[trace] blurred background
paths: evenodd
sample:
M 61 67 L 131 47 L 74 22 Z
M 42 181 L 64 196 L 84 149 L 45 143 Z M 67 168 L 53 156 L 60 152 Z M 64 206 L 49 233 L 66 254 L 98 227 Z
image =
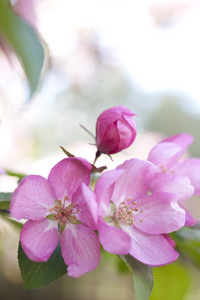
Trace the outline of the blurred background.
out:
M 97 166 L 107 165 L 108 168 L 114 168 L 125 160 L 134 157 L 146 159 L 151 148 L 164 137 L 182 132 L 191 133 L 195 139 L 189 150 L 188 154 L 196 157 L 200 156 L 200 41 L 200 0 L 194 0 L 81 0 L 12 0 L 11 4 L 13 11 L 30 25 L 39 36 L 44 46 L 46 58 L 42 81 L 37 92 L 30 99 L 28 83 L 19 59 L 6 43 L 0 31 L 0 168 L 27 174 L 38 174 L 47 176 L 52 166 L 66 156 L 58 146 L 63 146 L 74 155 L 84 157 L 92 163 L 94 159 L 96 150 L 91 136 L 80 127 L 80 123 L 95 134 L 95 125 L 98 115 L 107 108 L 117 105 L 125 105 L 136 114 L 137 138 L 131 147 L 119 154 L 113 155 L 113 162 L 104 155 L 97 161 Z M 133 299 L 131 274 L 116 256 L 103 253 L 101 262 L 97 269 L 79 279 L 73 279 L 65 276 L 48 286 L 40 289 L 29 291 L 24 290 L 17 260 L 17 252 L 19 232 L 1 218 L 0 229 L 0 279 L 1 285 L 0 300 L 17 298 L 26 299 L 79 299 Z M 154 269 L 155 286 L 151 299 L 156 300 L 199 300 L 200 291 L 198 279 L 200 275 L 199 270 L 186 261 L 179 259 L 175 264 Z M 17 185 L 17 178 L 2 174 L 0 178 L 0 192 L 12 192 Z M 200 198 L 191 199 L 191 210 L 196 218 L 200 217 L 199 204 Z M 33 67 L 37 61 L 30 61 Z

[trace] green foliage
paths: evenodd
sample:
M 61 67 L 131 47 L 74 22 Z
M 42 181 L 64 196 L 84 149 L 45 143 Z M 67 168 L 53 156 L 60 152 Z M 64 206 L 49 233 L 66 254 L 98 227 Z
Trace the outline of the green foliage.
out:
M 0 209 L 9 209 L 11 197 L 12 195 L 12 193 L 0 193 Z
M 153 268 L 153 271 L 155 283 L 150 300 L 161 300 L 159 299 L 166 300 L 183 300 L 187 292 L 190 285 L 190 277 L 188 271 L 184 265 L 184 263 L 180 264 L 180 262 L 173 262 L 175 263 L 171 264 L 161 267 Z
M 39 288 L 49 284 L 64 275 L 67 271 L 67 267 L 64 262 L 63 258 L 61 254 L 60 244 L 59 243 L 56 249 L 47 262 L 41 263 L 36 263 L 28 259 L 19 242 L 18 257 L 19 265 L 24 283 L 24 288 L 28 290 L 30 289 Z
M 184 227 L 179 230 L 178 231 L 171 234 L 171 237 L 175 240 L 177 249 L 179 253 L 180 253 L 188 258 L 190 258 L 193 263 L 194 263 L 196 267 L 200 268 L 200 226 L 198 223 L 196 226 L 192 227 Z
M 132 270 L 133 272 L 133 282 L 135 297 L 136 300 L 148 300 L 151 294 L 153 287 L 153 277 L 152 268 L 149 266 L 143 264 L 134 258 L 130 255 L 126 255 L 121 257 L 128 265 Z
M 27 24 L 10 10 L 8 5 L 6 5 L 4 0 L 0 0 L 0 30 L 3 35 L 15 53 L 18 57 L 22 65 L 28 80 L 30 88 L 30 94 L 33 95 L 36 91 L 40 82 L 42 70 L 43 70 L 45 58 L 44 48 L 41 43 L 41 40 L 32 27 Z

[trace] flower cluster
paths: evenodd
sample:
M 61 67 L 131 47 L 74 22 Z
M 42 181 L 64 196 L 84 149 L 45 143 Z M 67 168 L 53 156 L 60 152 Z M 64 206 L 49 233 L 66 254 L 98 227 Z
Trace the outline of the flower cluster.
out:
M 99 177 L 93 191 L 89 186 L 92 165 L 83 158 L 69 157 L 62 160 L 52 168 L 47 179 L 37 175 L 31 175 L 24 178 L 14 192 L 11 201 L 10 209 L 12 216 L 18 219 L 28 219 L 21 231 L 20 237 L 21 245 L 28 258 L 36 262 L 44 262 L 48 260 L 60 242 L 62 256 L 68 268 L 69 276 L 78 277 L 96 268 L 100 260 L 100 242 L 106 251 L 119 255 L 125 255 L 129 254 L 141 262 L 151 266 L 161 266 L 175 261 L 179 255 L 175 249 L 174 243 L 168 234 L 179 229 L 184 226 L 192 226 L 197 222 L 181 205 L 182 201 L 188 199 L 194 194 L 200 194 L 200 180 L 198 176 L 200 165 L 200 158 L 191 158 L 181 161 L 181 157 L 193 140 L 193 136 L 186 134 L 179 134 L 163 140 L 152 149 L 146 161 L 134 158 L 126 161 L 113 170 L 106 171 Z M 98 118 L 96 126 L 96 143 L 99 154 L 114 154 L 130 146 L 136 137 L 136 127 L 135 122 L 131 117 L 135 115 L 128 109 L 122 106 L 118 106 L 104 111 Z

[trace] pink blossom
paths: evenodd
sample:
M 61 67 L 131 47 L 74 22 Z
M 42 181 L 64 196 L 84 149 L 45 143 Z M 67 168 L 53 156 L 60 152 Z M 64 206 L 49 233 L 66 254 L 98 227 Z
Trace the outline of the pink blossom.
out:
M 198 195 L 200 194 L 200 180 L 199 176 L 200 164 L 200 158 L 190 158 L 180 161 L 180 159 L 186 151 L 188 147 L 193 141 L 193 136 L 185 133 L 181 133 L 183 134 L 178 134 L 165 139 L 152 148 L 149 154 L 148 160 L 157 166 L 157 173 L 152 183 L 151 189 L 154 191 L 164 191 L 176 194 L 179 200 L 185 200 L 191 197 L 193 194 Z M 195 225 L 199 221 L 196 220 L 186 212 L 186 225 L 191 226 Z
M 130 146 L 133 142 L 136 136 L 136 124 L 132 117 L 132 116 L 136 115 L 127 108 L 123 106 L 115 106 L 117 107 L 110 108 L 102 112 L 99 116 L 97 120 L 96 127 L 96 143 L 99 153 L 112 154 L 119 152 L 124 149 Z
M 12 215 L 18 219 L 28 219 L 21 230 L 20 239 L 23 250 L 30 259 L 36 262 L 44 262 L 48 260 L 55 249 L 60 239 L 61 248 L 61 252 L 65 262 L 68 266 L 68 275 L 74 277 L 78 277 L 92 270 L 98 265 L 100 258 L 100 246 L 98 238 L 93 230 L 97 230 L 98 206 L 95 198 L 91 204 L 90 201 L 92 191 L 89 189 L 91 165 L 86 160 L 79 158 L 66 158 L 52 168 L 47 179 L 37 175 L 31 175 L 24 178 L 14 192 L 11 201 L 10 210 Z
M 172 136 L 163 140 L 155 146 L 152 149 L 149 154 L 148 160 L 155 164 L 158 168 L 159 172 L 173 175 L 178 176 L 183 176 L 188 178 L 194 188 L 194 194 L 199 196 L 200 192 L 200 180 L 199 176 L 200 164 L 200 158 L 189 158 L 182 161 L 179 161 L 181 157 L 186 151 L 188 147 L 193 141 L 193 136 L 185 133 Z
M 171 242 L 166 239 L 165 235 L 181 228 L 185 222 L 185 211 L 178 205 L 176 195 L 164 192 L 160 192 L 149 194 L 151 183 L 155 175 L 156 168 L 152 163 L 136 159 L 131 159 L 115 169 L 104 173 L 98 180 L 95 187 L 95 191 L 99 205 L 99 209 L 98 232 L 100 241 L 106 251 L 119 255 L 123 255 L 130 254 L 138 260 L 145 264 L 153 266 L 161 266 L 172 262 L 177 259 L 178 254 L 174 249 Z

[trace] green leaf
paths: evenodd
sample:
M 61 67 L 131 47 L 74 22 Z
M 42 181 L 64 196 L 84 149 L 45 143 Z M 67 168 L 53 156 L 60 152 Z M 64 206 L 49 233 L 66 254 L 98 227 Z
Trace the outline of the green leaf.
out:
M 67 271 L 67 267 L 65 263 L 61 254 L 60 244 L 59 243 L 56 249 L 47 262 L 41 263 L 37 263 L 30 260 L 28 258 L 25 254 L 19 242 L 18 256 L 19 268 L 20 266 L 21 273 L 24 283 L 24 288 L 28 290 L 30 289 L 39 288 L 49 284 L 64 275 Z
M 27 77 L 29 83 L 31 96 L 35 93 L 39 85 L 42 73 L 44 67 L 45 55 L 41 40 L 32 27 L 26 23 L 9 9 L 4 0 L 0 0 L 0 28 L 1 32 L 4 36 L 18 57 L 21 63 Z
M 175 300 L 190 299 L 186 297 L 186 296 L 189 290 L 191 282 L 191 277 L 190 275 L 188 266 L 179 262 L 183 262 L 180 260 L 171 264 L 161 267 L 159 267 L 153 268 L 154 280 L 155 283 L 153 291 L 150 300 Z
M 175 240 L 176 244 L 177 251 L 188 258 L 190 258 L 196 267 L 200 268 L 200 224 L 198 224 L 192 227 L 184 227 L 177 231 L 169 235 Z
M 9 209 L 10 205 L 10 201 L 11 199 L 12 193 L 0 193 L 0 209 Z
M 149 266 L 143 264 L 134 258 L 130 255 L 126 255 L 121 257 L 133 271 L 133 282 L 135 295 L 135 299 L 138 300 L 148 300 L 151 294 L 153 287 L 153 277 L 152 268 Z

